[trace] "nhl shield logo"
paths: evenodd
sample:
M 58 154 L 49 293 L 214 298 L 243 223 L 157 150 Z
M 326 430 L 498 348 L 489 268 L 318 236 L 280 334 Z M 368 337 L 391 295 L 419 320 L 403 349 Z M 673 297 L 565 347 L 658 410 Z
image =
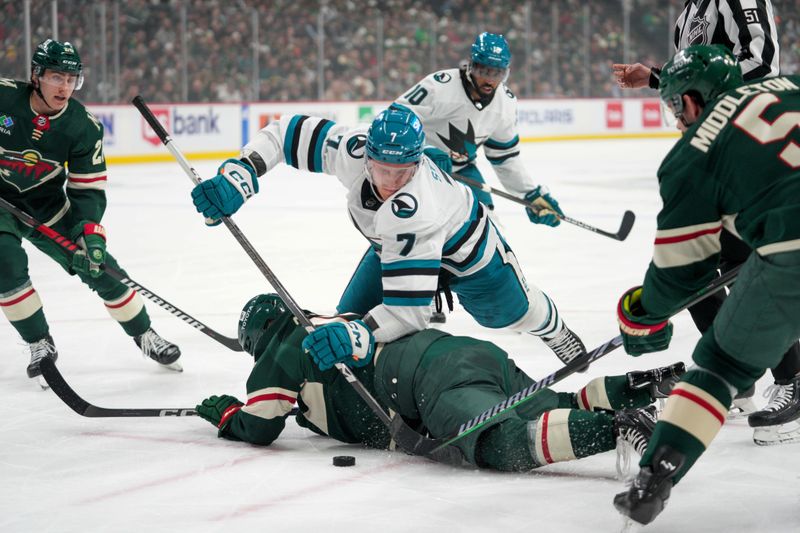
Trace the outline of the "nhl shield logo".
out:
M 689 45 L 695 45 L 706 44 L 707 29 L 709 25 L 709 21 L 702 17 L 693 17 L 689 23 L 688 40 Z
M 411 217 L 418 211 L 418 203 L 415 197 L 407 193 L 401 193 L 392 199 L 391 206 L 393 214 L 399 218 L 406 219 Z

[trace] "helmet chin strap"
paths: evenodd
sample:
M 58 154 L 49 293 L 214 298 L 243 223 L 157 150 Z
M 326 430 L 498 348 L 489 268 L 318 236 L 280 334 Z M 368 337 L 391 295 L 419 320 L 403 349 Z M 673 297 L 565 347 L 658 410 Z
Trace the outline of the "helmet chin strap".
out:
M 49 109 L 54 110 L 56 109 L 48 103 L 41 90 L 41 81 L 38 80 L 38 74 L 35 83 L 33 83 L 35 93 L 36 93 Z

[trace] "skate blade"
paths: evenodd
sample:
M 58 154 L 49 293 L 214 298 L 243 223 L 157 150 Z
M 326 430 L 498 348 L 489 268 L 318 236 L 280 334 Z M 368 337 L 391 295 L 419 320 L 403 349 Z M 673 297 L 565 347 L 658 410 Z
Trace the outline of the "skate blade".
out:
M 745 399 L 734 400 L 732 405 L 729 410 L 727 417 L 728 420 L 735 420 L 744 418 L 757 411 L 757 408 L 751 398 L 743 398 Z
M 763 446 L 767 446 L 783 444 L 800 443 L 800 421 L 795 421 L 778 426 L 770 426 L 754 428 L 753 440 L 756 445 Z
M 643 526 L 635 521 L 629 517 L 622 515 L 622 525 L 620 529 L 620 533 L 632 533 L 636 532 L 641 531 Z
M 36 380 L 42 391 L 50 389 L 49 385 L 45 379 L 42 375 L 36 376 Z
M 159 363 L 159 366 L 167 370 L 175 372 L 182 373 L 183 372 L 183 368 L 181 364 L 177 361 L 174 362 L 169 364 L 163 364 Z

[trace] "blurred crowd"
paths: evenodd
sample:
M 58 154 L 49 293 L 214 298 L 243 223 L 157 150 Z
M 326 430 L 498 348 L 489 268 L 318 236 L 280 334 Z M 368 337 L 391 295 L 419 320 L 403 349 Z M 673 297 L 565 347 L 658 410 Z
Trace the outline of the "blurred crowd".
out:
M 273 0 L 265 3 L 252 0 L 60 0 L 58 4 L 58 39 L 72 41 L 83 57 L 87 81 L 79 97 L 88 102 L 126 102 L 141 92 L 152 102 L 207 101 L 372 100 L 393 99 L 431 71 L 456 67 L 469 56 L 470 43 L 483 30 L 506 35 L 513 55 L 508 87 L 520 97 L 602 97 L 621 96 L 611 77 L 611 63 L 629 61 L 661 65 L 670 54 L 672 25 L 684 2 L 659 0 L 523 0 Z M 24 24 L 21 2 L 4 0 L 0 6 L 0 72 L 3 77 L 26 78 Z M 797 72 L 800 60 L 800 0 L 773 0 L 782 44 L 782 72 Z M 32 42 L 38 43 L 52 34 L 51 0 L 30 0 Z M 633 96 L 652 92 L 625 92 Z

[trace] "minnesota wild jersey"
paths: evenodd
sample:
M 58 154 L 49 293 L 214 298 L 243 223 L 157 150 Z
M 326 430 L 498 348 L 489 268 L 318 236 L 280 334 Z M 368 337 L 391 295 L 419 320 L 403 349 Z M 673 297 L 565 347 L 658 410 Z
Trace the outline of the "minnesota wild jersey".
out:
M 55 223 L 72 207 L 75 223 L 83 219 L 100 222 L 105 209 L 106 166 L 103 154 L 103 126 L 79 101 L 70 99 L 64 109 L 56 115 L 48 116 L 34 113 L 30 101 L 33 88 L 26 82 L 0 78 L 0 196 L 48 225 Z
M 489 101 L 474 102 L 469 96 L 465 70 L 447 69 L 429 75 L 395 101 L 412 109 L 422 121 L 427 143 L 450 153 L 454 173 L 475 162 L 478 150 L 482 145 L 485 154 L 503 185 L 508 191 L 521 196 L 534 189 L 537 185 L 527 173 L 519 158 L 519 137 L 517 131 L 517 99 L 502 82 Z
M 658 216 L 654 254 L 644 282 L 643 305 L 650 315 L 668 315 L 676 304 L 707 284 L 714 273 L 720 253 L 720 232 L 723 227 L 740 238 L 761 256 L 800 250 L 800 76 L 783 76 L 746 84 L 722 94 L 716 101 L 707 104 L 701 117 L 689 128 L 664 160 L 658 172 L 663 207 Z
M 300 346 L 307 333 L 304 328 L 299 326 L 291 313 L 287 312 L 270 324 L 265 334 L 272 339 L 258 357 L 247 381 L 247 404 L 233 416 L 222 436 L 262 445 L 271 444 L 285 428 L 285 420 L 294 405 L 298 405 L 297 423 L 317 433 L 348 443 L 363 443 L 374 447 L 383 448 L 389 445 L 389 433 L 385 426 L 372 412 L 340 373 L 334 369 L 321 372 Z M 374 366 L 369 366 L 353 370 L 358 379 L 374 394 L 373 380 Z

